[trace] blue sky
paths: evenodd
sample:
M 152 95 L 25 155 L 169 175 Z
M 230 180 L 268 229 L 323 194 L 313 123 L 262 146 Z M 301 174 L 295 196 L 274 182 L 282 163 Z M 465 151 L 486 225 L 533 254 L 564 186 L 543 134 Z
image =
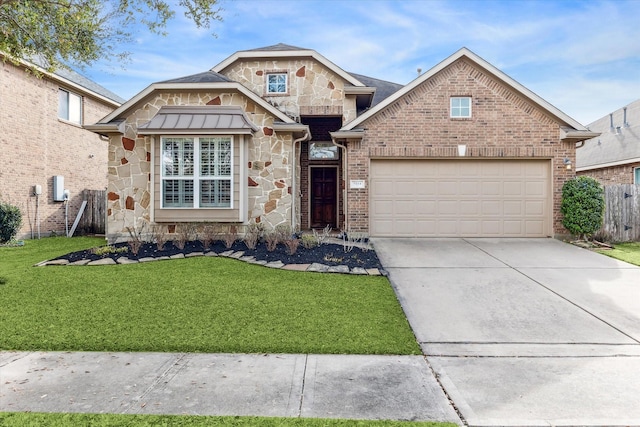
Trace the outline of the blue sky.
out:
M 556 1 L 546 0 L 530 1 L 508 0 L 501 1 L 369 0 L 293 0 L 222 0 L 224 22 L 214 24 L 210 30 L 197 29 L 179 13 L 169 25 L 167 37 L 139 31 L 135 44 L 124 48 L 132 53 L 131 60 L 123 69 L 100 63 L 82 73 L 126 99 L 141 91 L 151 83 L 202 72 L 211 68 L 235 52 L 281 43 L 315 50 L 346 71 L 403 84 L 416 78 L 418 68 L 426 71 L 462 47 L 466 47 L 581 123 L 586 125 L 635 100 L 640 98 L 640 1 Z

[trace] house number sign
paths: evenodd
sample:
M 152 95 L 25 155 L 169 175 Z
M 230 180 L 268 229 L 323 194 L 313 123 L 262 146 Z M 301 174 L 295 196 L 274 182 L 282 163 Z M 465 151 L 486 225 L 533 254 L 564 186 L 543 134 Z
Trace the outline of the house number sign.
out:
M 365 187 L 365 180 L 350 180 L 350 189 L 364 189 Z

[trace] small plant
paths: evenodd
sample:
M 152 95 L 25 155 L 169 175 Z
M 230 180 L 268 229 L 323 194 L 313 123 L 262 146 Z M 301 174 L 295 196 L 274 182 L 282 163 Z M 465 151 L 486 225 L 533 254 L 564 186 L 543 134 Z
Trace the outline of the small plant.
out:
M 243 241 L 249 250 L 253 250 L 255 249 L 259 240 L 262 236 L 265 227 L 261 224 L 251 224 L 247 227 Z
M 236 241 L 238 237 L 238 229 L 236 225 L 230 225 L 227 230 L 227 231 L 223 233 L 221 237 L 224 244 L 225 248 L 230 249 Z
M 336 256 L 332 253 L 327 253 L 323 258 L 323 260 L 329 262 L 340 263 L 342 262 L 344 258 L 342 257 Z
M 312 249 L 316 247 L 320 244 L 316 236 L 308 234 L 304 234 L 301 238 L 301 242 L 304 248 L 308 249 Z
M 196 225 L 192 223 L 183 223 L 178 225 L 177 230 L 176 237 L 173 244 L 181 250 L 185 248 L 187 242 L 192 241 L 196 233 Z
M 200 233 L 198 233 L 198 240 L 202 243 L 204 250 L 207 250 L 215 240 L 217 240 L 220 233 L 218 227 L 210 224 L 205 224 L 207 225 L 203 225 Z
M 264 235 L 265 244 L 267 251 L 272 252 L 276 249 L 277 246 L 280 242 L 280 237 L 278 233 L 274 230 L 267 232 Z
M 154 224 L 152 227 L 152 238 L 156 245 L 158 251 L 162 251 L 167 241 L 167 234 L 165 226 L 160 224 Z
M 90 252 L 96 255 L 101 256 L 112 254 L 125 253 L 129 251 L 129 247 L 121 247 L 117 248 L 113 246 L 109 245 L 106 246 L 104 246 L 90 249 Z
M 328 225 L 323 229 L 321 234 L 316 231 L 318 230 L 313 229 L 313 235 L 316 239 L 317 240 L 319 245 L 321 245 L 327 243 L 329 237 L 332 230 L 331 226 Z
M 363 251 L 367 251 L 368 249 L 367 243 L 368 239 L 368 234 L 363 232 L 346 232 L 342 231 L 343 241 L 343 248 L 344 252 L 351 252 L 355 246 L 360 247 Z
M 130 236 L 129 242 L 127 242 L 134 256 L 137 256 L 144 242 L 143 238 L 143 234 L 144 226 L 138 228 L 135 224 L 134 220 L 134 228 L 128 227 L 127 226 L 127 230 Z
M 576 235 L 586 240 L 591 235 L 601 228 L 603 222 L 605 206 L 604 195 L 604 191 L 600 183 L 593 178 L 586 176 L 581 176 L 565 182 L 562 191 L 561 213 L 563 214 L 563 218 L 562 222 L 565 228 L 574 235 Z
M 290 237 L 284 240 L 284 242 L 283 242 L 287 249 L 287 253 L 290 255 L 294 255 L 296 253 L 300 243 L 300 239 L 299 239 L 294 236 L 290 236 Z
M 5 243 L 10 241 L 15 238 L 20 229 L 22 222 L 22 214 L 19 208 L 16 206 L 0 201 L 0 243 Z

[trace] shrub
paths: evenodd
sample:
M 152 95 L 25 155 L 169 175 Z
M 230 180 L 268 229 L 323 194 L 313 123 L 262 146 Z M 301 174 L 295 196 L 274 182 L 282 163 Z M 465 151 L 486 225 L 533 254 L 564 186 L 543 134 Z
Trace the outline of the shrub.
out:
M 312 249 L 318 246 L 320 243 L 315 235 L 305 234 L 301 237 L 303 247 L 307 249 Z
M 238 230 L 237 226 L 233 225 L 230 225 L 227 230 L 223 233 L 222 234 L 221 238 L 224 245 L 226 249 L 230 249 L 236 241 L 238 238 Z
M 19 209 L 19 208 L 11 204 L 0 201 L 0 243 L 5 243 L 15 238 L 22 224 L 22 214 Z
M 561 212 L 563 215 L 563 224 L 572 234 L 586 239 L 589 236 L 593 234 L 601 228 L 603 223 L 605 205 L 604 196 L 604 190 L 598 181 L 593 178 L 585 176 L 581 176 L 566 182 L 563 187 L 562 196 Z
M 264 231 L 264 226 L 261 224 L 250 224 L 247 228 L 243 240 L 248 249 L 253 250 L 256 248 L 258 242 L 262 235 Z

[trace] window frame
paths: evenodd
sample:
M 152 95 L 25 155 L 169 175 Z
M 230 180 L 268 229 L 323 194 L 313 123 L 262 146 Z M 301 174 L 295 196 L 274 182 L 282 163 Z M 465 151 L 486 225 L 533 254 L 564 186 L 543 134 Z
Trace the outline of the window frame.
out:
M 161 169 L 159 178 L 160 194 L 160 209 L 199 210 L 213 209 L 218 210 L 230 210 L 235 209 L 234 202 L 234 176 L 235 172 L 234 163 L 234 148 L 235 140 L 233 135 L 164 135 L 159 138 L 160 162 L 159 166 Z M 191 153 L 192 165 L 185 165 L 181 160 L 185 159 L 185 152 L 183 146 L 180 150 L 178 162 L 176 174 L 168 174 L 168 166 L 165 155 L 167 151 L 165 143 L 174 140 L 182 145 L 187 142 L 191 142 L 193 146 Z M 228 203 L 203 202 L 203 186 L 204 182 L 229 182 L 225 192 Z M 184 191 L 184 183 L 177 191 L 182 203 L 168 204 L 166 198 L 166 184 L 169 181 L 187 182 L 192 181 L 191 205 L 185 205 L 184 194 L 179 192 Z M 214 149 L 208 153 L 214 156 L 214 161 L 208 165 L 214 173 L 204 173 L 203 168 L 203 143 L 214 143 Z M 228 150 L 222 151 L 221 144 L 228 144 Z M 225 156 L 226 162 L 219 162 L 221 156 Z M 211 197 L 216 198 L 216 192 Z
M 639 185 L 640 185 L 640 166 L 634 168 L 634 184 Z
M 289 79 L 288 72 L 284 71 L 272 71 L 265 73 L 265 77 L 266 95 L 287 95 L 289 92 L 289 86 L 288 88 Z M 279 85 L 284 84 L 284 91 L 271 91 L 271 86 L 270 77 L 284 77 L 284 83 L 277 82 L 273 84 Z
M 58 118 L 63 121 L 82 126 L 83 122 L 83 111 L 84 97 L 81 95 L 69 90 L 60 87 L 58 91 Z M 72 111 L 72 99 L 77 100 L 77 112 L 77 120 L 71 115 Z M 74 111 L 76 109 L 74 104 Z
M 451 119 L 468 119 L 472 118 L 472 96 L 451 96 L 450 101 L 449 110 Z M 461 101 L 466 99 L 468 102 L 468 106 L 454 105 L 454 101 Z M 462 112 L 468 108 L 468 115 L 462 115 Z M 458 113 L 454 115 L 454 111 Z

